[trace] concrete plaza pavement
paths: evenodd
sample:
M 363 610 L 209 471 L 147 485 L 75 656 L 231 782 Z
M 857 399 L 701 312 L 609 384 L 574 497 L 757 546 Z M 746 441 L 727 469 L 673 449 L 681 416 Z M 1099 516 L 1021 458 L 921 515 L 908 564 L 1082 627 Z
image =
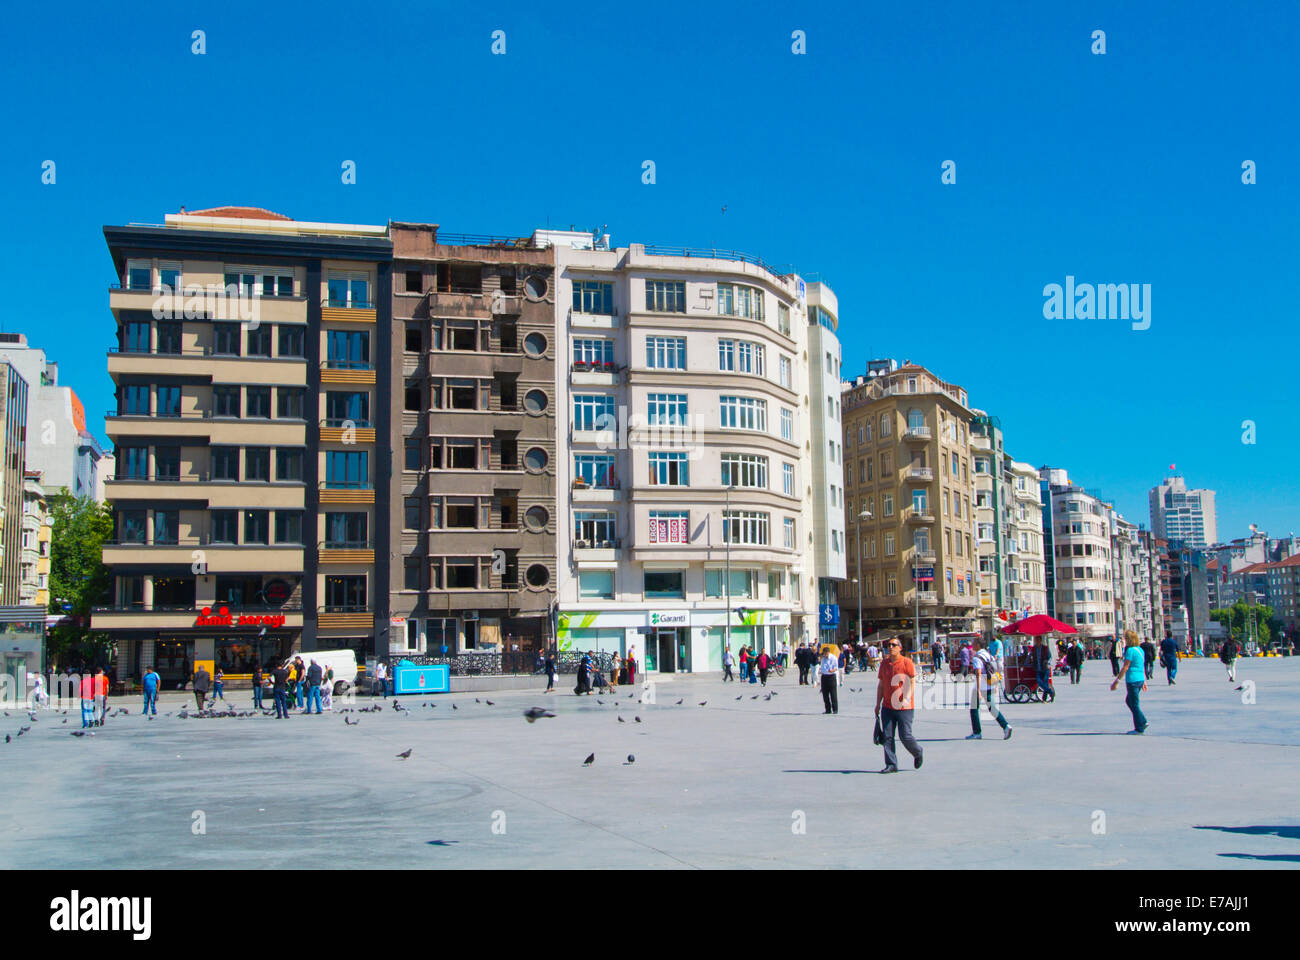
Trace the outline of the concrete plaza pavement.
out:
M 834 868 L 1259 868 L 1300 864 L 1300 816 L 1295 801 L 1300 755 L 1300 658 L 1240 660 L 1237 683 L 1254 682 L 1253 701 L 1229 683 L 1218 661 L 1184 661 L 1174 688 L 1158 673 L 1143 701 L 1151 726 L 1145 736 L 1125 736 L 1131 720 L 1105 662 L 1090 662 L 1078 687 L 1058 677 L 1056 703 L 1003 704 L 1015 734 L 1006 742 L 986 710 L 983 741 L 968 742 L 967 686 L 941 682 L 948 709 L 923 690 L 914 728 L 926 754 L 920 771 L 901 750 L 902 772 L 881 777 L 882 751 L 870 743 L 875 673 L 852 673 L 843 684 L 840 715 L 825 716 L 815 687 L 799 687 L 794 670 L 762 687 L 721 682 L 718 675 L 678 676 L 654 684 L 655 703 L 639 703 L 640 688 L 578 699 L 564 683 L 559 693 L 509 691 L 402 698 L 407 712 L 357 713 L 317 717 L 181 719 L 175 714 L 192 695 L 165 694 L 156 720 L 139 715 L 139 698 L 116 698 L 130 713 L 79 739 L 79 710 L 41 711 L 35 724 L 18 708 L 0 721 L 0 733 L 30 732 L 1 746 L 0 865 L 9 868 L 459 868 L 463 867 Z M 558 716 L 528 724 L 521 711 L 543 705 Z M 247 710 L 252 694 L 235 690 L 227 699 Z

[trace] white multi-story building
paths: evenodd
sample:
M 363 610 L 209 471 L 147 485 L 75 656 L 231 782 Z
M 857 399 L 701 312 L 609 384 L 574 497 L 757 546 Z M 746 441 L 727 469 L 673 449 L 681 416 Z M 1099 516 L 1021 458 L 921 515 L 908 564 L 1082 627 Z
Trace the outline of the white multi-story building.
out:
M 1156 537 L 1172 542 L 1181 541 L 1186 547 L 1201 548 L 1217 542 L 1215 491 L 1208 489 L 1188 489 L 1183 478 L 1179 476 L 1171 476 L 1149 491 L 1149 507 L 1152 530 Z
M 835 296 L 824 286 L 805 299 L 800 278 L 779 275 L 760 263 L 638 245 L 610 250 L 581 233 L 570 237 L 546 234 L 556 248 L 557 368 L 556 398 L 558 498 L 568 521 L 557 528 L 557 640 L 561 649 L 633 650 L 647 672 L 720 670 L 724 644 L 769 649 L 818 635 L 819 580 L 842 576 L 843 506 L 830 458 L 839 426 L 820 422 L 830 414 L 824 396 L 838 380 L 838 344 L 834 342 Z M 835 370 L 815 380 L 809 365 L 834 345 Z M 809 323 L 808 301 L 830 316 L 830 326 Z M 829 538 L 819 569 L 818 533 Z
M 1042 503 L 1037 470 L 1027 463 L 1015 461 L 1008 456 L 1004 460 L 1004 474 L 1009 492 L 1007 504 L 1007 523 L 1008 533 L 1006 546 L 1008 582 L 1006 592 L 1008 608 L 1023 616 L 1047 613 L 1046 577 L 1043 544 L 1043 524 Z
M 1073 626 L 1083 638 L 1096 641 L 1114 637 L 1116 632 L 1111 540 L 1110 509 L 1106 503 L 1069 482 L 1067 470 L 1042 466 L 1039 471 L 1040 485 L 1045 510 L 1044 551 L 1048 580 L 1048 614 Z
M 809 388 L 809 403 L 820 407 L 819 411 L 810 410 L 812 437 L 810 455 L 813 468 L 812 486 L 806 492 L 814 503 L 815 513 L 812 531 L 819 606 L 819 631 L 822 642 L 835 643 L 839 621 L 838 586 L 846 577 L 844 450 L 841 408 L 841 350 L 838 338 L 838 300 L 825 283 L 815 282 L 806 286 Z

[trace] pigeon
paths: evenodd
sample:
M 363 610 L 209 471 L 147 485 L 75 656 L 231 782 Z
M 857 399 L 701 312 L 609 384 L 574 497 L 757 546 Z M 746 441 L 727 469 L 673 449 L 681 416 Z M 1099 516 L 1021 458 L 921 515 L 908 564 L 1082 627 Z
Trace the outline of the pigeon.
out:
M 188 712 L 183 708 L 178 714 L 178 718 L 184 719 L 188 717 Z
M 403 752 L 396 755 L 396 757 L 404 760 L 409 758 L 412 752 L 412 748 L 408 748 L 407 750 Z
M 635 693 L 629 693 L 628 696 L 629 699 L 634 697 L 635 695 Z
M 684 698 L 678 700 L 675 705 L 680 705 L 684 702 Z
M 764 699 L 765 701 L 769 701 L 772 699 L 772 695 L 769 693 Z
M 751 700 L 757 700 L 759 695 L 756 694 L 751 697 Z
M 584 761 L 583 764 L 585 766 L 589 766 L 593 764 L 595 760 L 595 755 L 593 751 Z
M 596 702 L 600 705 L 603 705 L 603 701 L 598 698 L 597 698 Z
M 359 725 L 360 720 L 353 721 L 349 718 L 345 716 L 345 725 Z
M 702 701 L 697 705 L 702 707 L 707 705 L 707 701 Z
M 476 698 L 475 701 L 476 703 L 480 703 L 481 702 L 479 698 Z
M 634 755 L 630 754 L 627 757 L 627 763 L 630 764 L 635 763 L 635 759 Z
M 743 699 L 743 695 L 740 695 L 735 698 L 736 701 L 739 701 Z
M 65 718 L 62 722 L 64 724 L 65 724 L 69 721 Z
M 625 723 L 624 719 L 620 716 L 618 716 L 617 719 L 619 723 Z
M 531 707 L 522 714 L 530 724 L 541 718 L 553 718 L 557 715 L 539 707 Z
M 457 705 L 453 703 L 452 705 L 453 709 L 454 710 L 458 710 L 458 709 Z
M 637 716 L 634 718 L 636 723 L 641 723 L 641 717 Z
M 71 736 L 80 737 L 86 736 L 88 731 L 80 730 L 76 730 L 71 732 Z M 93 736 L 93 732 L 91 735 Z
M 487 700 L 485 701 L 486 705 L 492 706 L 496 704 L 493 701 Z

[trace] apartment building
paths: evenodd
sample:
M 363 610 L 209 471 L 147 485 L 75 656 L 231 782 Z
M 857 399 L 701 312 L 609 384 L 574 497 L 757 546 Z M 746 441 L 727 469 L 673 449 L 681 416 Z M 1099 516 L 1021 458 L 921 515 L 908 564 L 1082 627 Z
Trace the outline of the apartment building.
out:
M 26 471 L 24 479 L 23 512 L 21 538 L 21 566 L 20 605 L 46 607 L 49 603 L 49 579 L 51 560 L 52 532 L 45 493 L 40 472 Z
M 1044 556 L 1042 501 L 1037 469 L 1028 463 L 1014 460 L 1008 456 L 1004 462 L 1004 475 L 1007 479 L 1010 495 L 1008 507 L 1007 568 L 1008 580 L 1005 596 L 1008 612 L 1014 611 L 1023 617 L 1047 612 L 1046 566 Z
M 3 425 L 0 431 L 0 605 L 11 606 L 19 605 L 23 572 L 21 547 L 24 512 L 24 484 L 27 450 L 27 409 L 29 397 L 29 385 L 14 366 L 6 361 L 0 361 L 0 421 Z
M 1171 476 L 1149 491 L 1149 508 L 1152 532 L 1158 537 L 1173 542 L 1181 542 L 1192 548 L 1203 548 L 1217 542 L 1217 525 L 1214 489 L 1189 489 L 1181 476 Z
M 1043 516 L 1044 552 L 1046 567 L 1048 614 L 1075 627 L 1082 639 L 1097 642 L 1116 637 L 1116 617 L 1110 510 L 1105 502 L 1070 482 L 1066 470 L 1043 466 L 1039 471 Z
M 1279 561 L 1272 561 L 1261 564 L 1264 586 L 1262 599 L 1256 601 L 1266 603 L 1273 608 L 1274 614 L 1281 622 L 1281 635 L 1274 638 L 1280 643 L 1288 644 L 1300 637 L 1300 555 L 1293 554 Z
M 562 522 L 557 526 L 558 638 L 561 649 L 634 650 L 649 674 L 720 669 L 724 644 L 774 651 L 781 643 L 818 638 L 819 593 L 836 572 L 833 559 L 844 511 L 829 458 L 839 459 L 837 427 L 814 422 L 830 415 L 810 371 L 814 344 L 838 360 L 833 292 L 822 286 L 810 298 L 803 280 L 778 273 L 754 258 L 640 245 L 608 250 L 607 238 L 551 233 L 556 255 L 556 467 Z M 819 522 L 829 540 L 819 568 L 817 542 Z M 813 437 L 825 437 L 825 448 L 813 449 Z
M 519 240 L 440 233 L 436 224 L 390 223 L 394 255 L 392 341 L 401 355 L 391 365 L 388 390 L 392 398 L 390 448 L 401 459 L 392 472 L 390 498 L 394 507 L 388 520 L 391 622 L 388 652 L 439 656 L 474 650 L 534 651 L 550 645 L 556 584 L 556 530 L 569 519 L 558 514 L 556 490 L 556 303 L 554 254 L 541 237 Z M 590 364 L 584 376 L 612 381 L 618 374 Z M 608 537 L 591 535 L 605 550 Z
M 1116 619 L 1116 635 L 1121 637 L 1125 630 L 1132 629 L 1142 640 L 1153 639 L 1152 628 L 1149 612 L 1144 616 L 1141 611 L 1142 582 L 1137 573 L 1139 549 L 1138 526 L 1127 520 L 1111 506 L 1109 513 L 1111 536 L 1112 577 Z
M 94 610 L 92 625 L 117 641 L 119 678 L 137 677 L 152 664 L 168 685 L 182 681 L 198 664 L 219 665 L 232 675 L 296 649 L 352 648 L 362 657 L 387 648 L 388 527 L 376 522 L 388 509 L 390 451 L 376 445 L 376 436 L 388 437 L 389 379 L 376 380 L 375 366 L 390 357 L 391 247 L 385 226 L 300 222 L 256 207 L 227 207 L 170 215 L 162 225 L 105 226 L 116 281 L 108 292 L 116 336 L 107 361 L 118 399 L 106 423 L 114 447 L 115 477 L 104 485 L 115 520 L 115 537 L 103 550 L 115 586 L 111 605 Z
M 883 628 L 908 627 L 926 643 L 932 634 L 972 629 L 978 618 L 978 553 L 975 540 L 975 481 L 969 425 L 972 416 L 963 387 L 943 381 L 921 365 L 873 359 L 865 375 L 846 385 L 842 396 L 845 444 L 845 484 L 854 521 L 849 531 L 850 580 L 845 583 L 846 603 L 858 601 L 854 590 L 860 586 L 864 635 Z
M 837 595 L 846 577 L 846 515 L 844 439 L 842 422 L 841 349 L 838 337 L 838 301 L 831 289 L 823 282 L 806 283 L 809 392 L 810 402 L 819 406 L 818 415 L 811 416 L 814 517 L 812 531 L 818 599 L 818 638 L 821 643 L 836 643 L 841 619 Z
M 83 403 L 72 388 L 59 384 L 59 363 L 49 361 L 44 350 L 30 345 L 24 333 L 0 333 L 0 359 L 10 363 L 28 385 L 27 431 L 32 440 L 27 449 L 27 469 L 42 474 L 42 485 L 51 495 L 65 489 L 74 496 L 86 496 L 98 499 L 104 452 L 99 442 L 88 427 Z

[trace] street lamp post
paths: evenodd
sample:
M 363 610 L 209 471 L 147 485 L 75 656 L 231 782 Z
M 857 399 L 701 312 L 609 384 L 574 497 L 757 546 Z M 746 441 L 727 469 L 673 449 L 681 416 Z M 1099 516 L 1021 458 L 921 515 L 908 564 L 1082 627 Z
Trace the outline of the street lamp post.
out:
M 856 588 L 858 613 L 858 645 L 862 646 L 863 640 L 862 588 L 865 581 L 861 569 L 863 550 L 861 535 L 861 523 L 864 519 L 868 520 L 872 519 L 872 513 L 865 509 L 858 513 L 856 526 L 857 540 L 857 555 L 856 560 L 857 584 Z
M 730 555 L 731 537 L 729 499 L 734 483 L 730 483 L 725 487 L 724 528 L 724 539 L 726 554 L 725 578 L 724 592 L 726 607 L 724 622 L 724 647 L 723 656 L 725 661 L 726 652 L 730 646 L 730 621 L 731 617 L 730 578 Z

